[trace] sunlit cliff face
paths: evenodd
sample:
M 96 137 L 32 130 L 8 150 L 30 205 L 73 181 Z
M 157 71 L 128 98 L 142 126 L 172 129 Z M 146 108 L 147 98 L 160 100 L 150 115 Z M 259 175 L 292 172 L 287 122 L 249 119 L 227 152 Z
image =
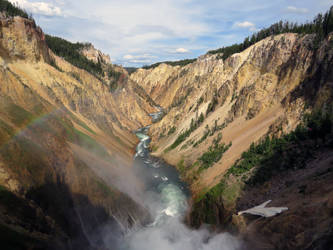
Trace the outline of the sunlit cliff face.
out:
M 175 67 L 165 64 L 161 64 L 157 67 L 149 69 L 140 69 L 130 75 L 131 79 L 139 84 L 151 97 L 157 104 L 162 106 L 167 112 L 160 122 L 153 124 L 150 129 L 150 133 L 155 150 L 152 154 L 163 158 L 169 163 L 177 167 L 182 161 L 184 166 L 183 176 L 189 184 L 194 195 L 217 184 L 225 172 L 253 142 L 257 141 L 274 127 L 281 127 L 283 132 L 288 132 L 297 126 L 304 111 L 304 98 L 290 99 L 293 92 L 306 78 L 314 56 L 314 51 L 308 48 L 313 39 L 312 35 L 299 36 L 293 33 L 287 33 L 270 37 L 262 40 L 243 51 L 232 55 L 224 61 L 220 56 L 208 54 L 200 57 L 194 62 L 182 67 Z M 205 170 L 200 172 L 195 163 L 202 154 L 208 150 L 221 135 L 221 143 L 232 144 L 220 160 Z M 181 142 L 169 151 L 171 145 L 189 129 L 194 122 L 198 121 L 201 116 L 203 118 L 201 123 L 190 133 L 183 137 Z M 208 130 L 209 136 L 203 137 Z

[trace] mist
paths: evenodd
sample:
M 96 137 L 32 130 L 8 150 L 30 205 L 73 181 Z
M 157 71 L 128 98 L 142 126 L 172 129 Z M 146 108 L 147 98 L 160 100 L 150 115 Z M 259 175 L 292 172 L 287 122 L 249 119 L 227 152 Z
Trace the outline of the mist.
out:
M 87 234 L 91 241 L 98 243 L 93 239 L 95 235 L 102 236 L 103 242 L 103 247 L 107 249 L 130 250 L 145 250 L 149 249 L 170 250 L 239 250 L 242 246 L 241 241 L 236 237 L 228 233 L 222 233 L 218 234 L 209 230 L 208 226 L 204 226 L 198 230 L 191 229 L 183 223 L 188 209 L 188 200 L 190 197 L 190 192 L 185 183 L 180 180 L 179 175 L 175 168 L 156 158 L 150 156 L 149 149 L 150 138 L 147 136 L 148 128 L 140 130 L 136 133 L 140 141 L 136 148 L 133 166 L 129 166 L 119 158 L 106 159 L 102 159 L 94 152 L 90 152 L 79 146 L 72 144 L 71 147 L 74 153 L 100 177 L 109 185 L 116 188 L 127 195 L 138 204 L 138 209 L 144 209 L 150 215 L 148 220 L 144 220 L 140 221 L 139 214 L 131 214 L 125 211 L 113 213 L 114 221 L 111 223 L 105 223 L 95 230 L 96 233 Z M 133 218 L 135 224 L 127 223 L 124 215 Z M 115 210 L 124 210 L 120 207 Z
M 241 249 L 242 245 L 240 240 L 236 237 L 228 233 L 222 233 L 218 234 L 209 230 L 207 226 L 203 226 L 198 230 L 191 229 L 184 224 L 184 219 L 188 209 L 188 201 L 190 193 L 185 183 L 181 181 L 175 168 L 156 158 L 150 156 L 148 148 L 149 141 L 144 134 L 148 131 L 142 130 L 137 133 L 141 141 L 137 147 L 137 153 L 135 157 L 133 169 L 134 175 L 137 178 L 144 184 L 143 191 L 140 196 L 140 202 L 149 212 L 151 216 L 150 224 L 134 228 L 125 234 L 115 247 L 114 243 L 112 246 L 106 241 L 105 242 L 107 249 L 132 250 L 145 250 L 149 249 L 170 250 L 236 250 Z M 106 239 L 113 233 L 105 230 L 105 239 Z
M 102 179 L 109 185 L 112 187 L 116 187 L 121 192 L 125 193 L 135 201 L 141 205 L 144 203 L 143 194 L 144 184 L 144 180 L 137 178 L 133 170 L 126 162 L 121 160 L 120 158 L 116 159 L 113 157 L 109 159 L 102 159 L 95 154 L 90 152 L 82 147 L 75 144 L 71 144 L 71 148 L 76 155 L 81 160 L 88 166 Z
M 223 250 L 233 250 L 240 249 L 241 245 L 239 240 L 227 233 L 217 234 L 210 233 L 207 229 L 196 230 L 192 230 L 188 228 L 181 222 L 179 218 L 170 218 L 161 225 L 146 227 L 133 233 L 126 235 L 124 239 L 126 246 L 121 249 L 138 250 L 156 249 L 163 250 L 214 250 L 218 249 Z
M 218 249 L 223 250 L 236 250 L 241 248 L 240 240 L 228 233 L 217 234 L 213 232 L 209 231 L 208 227 L 203 226 L 200 230 L 192 230 L 184 224 L 184 220 L 185 214 L 188 208 L 187 199 L 188 198 L 179 187 L 173 184 L 164 184 L 163 186 L 159 185 L 161 193 L 153 192 L 147 192 L 145 203 L 149 205 L 149 212 L 153 215 L 154 219 L 152 223 L 137 230 L 135 230 L 125 235 L 122 244 L 119 249 L 124 250 L 145 250 L 149 249 L 170 250 L 214 250 Z

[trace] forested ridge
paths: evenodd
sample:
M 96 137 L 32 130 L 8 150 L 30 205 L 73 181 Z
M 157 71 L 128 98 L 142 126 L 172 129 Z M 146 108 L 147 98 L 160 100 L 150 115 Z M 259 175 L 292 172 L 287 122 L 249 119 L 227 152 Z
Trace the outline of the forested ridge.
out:
M 31 19 L 32 17 L 26 11 L 19 7 L 5 0 L 0 0 L 0 12 L 2 12 L 6 13 L 7 16 L 20 16 L 22 17 Z
M 319 47 L 320 43 L 329 33 L 333 31 L 333 6 L 324 14 L 318 14 L 312 22 L 307 22 L 303 24 L 299 24 L 287 21 L 280 21 L 274 24 L 267 28 L 262 29 L 251 36 L 245 38 L 243 43 L 235 44 L 214 50 L 208 51 L 208 54 L 215 54 L 220 53 L 222 54 L 220 58 L 224 60 L 234 53 L 238 53 L 242 51 L 261 40 L 273 35 L 277 35 L 285 33 L 311 34 L 316 34 L 316 40 L 313 49 L 317 49 Z
M 324 14 L 319 14 L 315 17 L 313 21 L 300 24 L 292 22 L 286 21 L 280 21 L 274 24 L 267 28 L 264 28 L 257 32 L 245 38 L 243 42 L 238 44 L 236 43 L 232 45 L 223 47 L 215 50 L 211 50 L 206 53 L 208 54 L 221 54 L 220 58 L 224 60 L 233 54 L 238 53 L 242 51 L 256 43 L 270 36 L 275 35 L 286 33 L 311 34 L 316 34 L 316 41 L 315 46 L 312 48 L 315 49 L 319 47 L 320 43 L 329 33 L 333 31 L 333 6 Z M 195 59 L 186 59 L 175 61 L 170 61 L 158 62 L 151 65 L 146 65 L 141 68 L 148 69 L 157 67 L 163 63 L 173 66 L 184 66 L 194 62 L 198 59 L 194 58 Z
M 184 66 L 191 63 L 195 62 L 197 59 L 195 58 L 193 59 L 186 59 L 175 61 L 168 61 L 160 62 L 150 65 L 146 65 L 141 68 L 148 69 L 155 68 L 159 66 L 159 65 L 164 63 L 165 64 L 173 66 Z
M 74 65 L 91 73 L 95 75 L 99 75 L 103 73 L 103 70 L 100 62 L 96 63 L 88 59 L 83 55 L 82 55 L 80 51 L 87 46 L 91 45 L 87 43 L 72 43 L 64 39 L 50 35 L 46 35 L 46 42 L 49 48 L 57 55 L 64 58 L 67 61 Z

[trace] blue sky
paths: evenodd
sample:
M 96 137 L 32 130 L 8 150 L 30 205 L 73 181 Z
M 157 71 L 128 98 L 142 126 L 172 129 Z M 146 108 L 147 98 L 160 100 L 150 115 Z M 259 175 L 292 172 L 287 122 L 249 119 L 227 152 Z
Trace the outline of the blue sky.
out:
M 10 0 L 32 13 L 37 23 L 46 33 L 62 37 L 71 41 L 92 42 L 97 48 L 110 55 L 113 62 L 127 66 L 139 66 L 167 60 L 175 60 L 196 57 L 205 53 L 209 50 L 243 41 L 245 37 L 260 29 L 280 20 L 286 20 L 300 22 L 312 20 L 315 15 L 321 12 L 326 12 L 333 3 L 333 0 L 277 0 L 273 1 L 259 0 L 127 0 Z

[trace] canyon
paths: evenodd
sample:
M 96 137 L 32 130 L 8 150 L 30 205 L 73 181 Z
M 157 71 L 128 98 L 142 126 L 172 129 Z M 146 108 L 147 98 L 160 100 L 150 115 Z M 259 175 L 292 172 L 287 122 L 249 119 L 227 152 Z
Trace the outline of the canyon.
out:
M 256 176 L 257 169 L 247 170 L 241 174 L 231 174 L 237 171 L 238 163 L 243 161 L 244 152 L 257 143 L 264 142 L 266 138 L 278 138 L 287 135 L 303 123 L 305 115 L 313 110 L 325 108 L 331 113 L 332 93 L 332 72 L 330 68 L 332 61 L 332 34 L 324 41 L 319 49 L 314 51 L 315 36 L 289 33 L 269 37 L 251 46 L 242 52 L 234 54 L 225 60 L 220 59 L 219 55 L 208 54 L 198 58 L 196 62 L 182 67 L 162 64 L 155 68 L 146 70 L 140 69 L 129 76 L 144 88 L 154 101 L 166 110 L 166 114 L 159 123 L 152 125 L 150 132 L 152 139 L 152 154 L 162 158 L 177 168 L 181 176 L 190 186 L 192 193 L 192 209 L 188 218 L 188 223 L 196 228 L 204 223 L 219 225 L 225 230 L 241 232 L 250 243 L 250 249 L 326 249 L 332 242 L 319 239 L 329 236 L 332 223 L 329 201 L 332 194 L 332 188 L 329 182 L 332 178 L 330 162 L 331 153 L 328 144 L 317 142 L 304 142 L 306 146 L 289 145 L 293 159 L 300 167 L 291 162 L 283 163 L 286 156 L 277 154 L 263 163 L 281 170 L 276 170 L 271 178 L 264 176 L 264 182 L 257 184 L 248 184 L 252 176 Z M 248 216 L 236 216 L 237 212 L 258 205 L 273 198 L 272 206 L 285 206 L 294 208 L 273 219 L 257 220 Z M 211 161 L 210 165 L 206 167 L 203 155 L 215 156 L 220 140 L 225 148 L 220 157 Z M 317 189 L 307 195 L 302 194 L 302 188 L 315 185 Z M 305 218 L 312 208 L 324 217 L 318 218 L 313 217 Z M 311 150 L 311 156 L 297 156 L 300 149 L 305 154 Z M 317 177 L 320 171 L 327 173 L 320 178 Z M 310 197 L 318 202 L 305 202 Z M 288 167 L 279 166 L 274 161 L 280 162 Z M 303 226 L 295 227 L 301 220 Z M 314 228 L 305 226 L 311 224 Z
M 281 138 L 300 128 L 306 115 L 317 110 L 323 110 L 332 116 L 333 80 L 332 64 L 333 56 L 333 34 L 328 35 L 319 47 L 315 49 L 315 35 L 290 33 L 269 36 L 239 53 L 234 54 L 224 60 L 220 54 L 207 54 L 184 66 L 171 66 L 163 63 L 150 69 L 139 69 L 130 74 L 124 68 L 112 64 L 109 57 L 89 44 L 79 52 L 90 61 L 101 64 L 102 74 L 98 75 L 75 66 L 49 49 L 44 32 L 30 18 L 2 16 L 0 21 L 0 229 L 7 248 L 28 249 L 107 249 L 125 235 L 152 222 L 152 216 L 143 197 L 147 185 L 135 170 L 135 149 L 139 141 L 135 134 L 139 129 L 149 126 L 150 154 L 175 167 L 181 179 L 189 188 L 189 210 L 185 216 L 186 224 L 194 229 L 209 223 L 209 232 L 229 232 L 240 238 L 248 249 L 327 249 L 332 246 L 333 206 L 332 137 L 330 131 L 322 140 L 304 139 L 301 146 L 292 140 L 282 154 L 267 160 L 283 163 L 289 151 L 301 165 L 285 170 L 276 172 L 262 182 L 250 186 L 247 181 L 256 175 L 256 167 L 238 175 L 234 172 L 246 151 L 270 138 Z M 272 206 L 285 206 L 289 209 L 276 217 L 260 219 L 236 213 L 260 204 L 272 198 Z M 152 120 L 153 113 L 162 115 Z

